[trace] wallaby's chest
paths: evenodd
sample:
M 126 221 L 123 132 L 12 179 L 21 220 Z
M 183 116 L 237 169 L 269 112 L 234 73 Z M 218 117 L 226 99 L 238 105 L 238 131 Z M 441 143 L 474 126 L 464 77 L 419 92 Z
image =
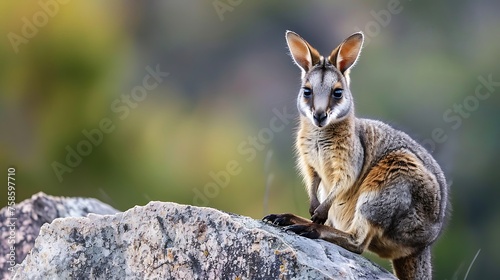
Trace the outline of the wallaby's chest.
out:
M 354 209 L 357 199 L 357 194 L 353 186 L 357 179 L 358 174 L 357 167 L 353 165 L 353 145 L 344 138 L 318 133 L 309 133 L 306 131 L 299 131 L 298 146 L 299 155 L 302 159 L 302 162 L 313 168 L 322 180 L 318 187 L 317 194 L 320 203 L 324 201 L 328 195 L 333 195 L 334 199 L 329 212 L 328 223 L 337 228 L 346 230 L 349 226 L 352 220 L 354 213 Z
M 302 143 L 299 148 L 299 153 L 302 158 L 316 171 L 321 178 L 326 178 L 332 166 L 341 164 L 336 157 L 330 143 L 318 138 L 317 135 L 308 135 Z
M 313 168 L 327 185 L 342 178 L 336 178 L 342 173 L 346 175 L 350 173 L 352 167 L 350 163 L 350 156 L 348 150 L 349 149 L 348 144 L 328 134 L 324 133 L 300 132 L 299 137 L 298 146 L 299 156 L 303 158 L 306 163 Z

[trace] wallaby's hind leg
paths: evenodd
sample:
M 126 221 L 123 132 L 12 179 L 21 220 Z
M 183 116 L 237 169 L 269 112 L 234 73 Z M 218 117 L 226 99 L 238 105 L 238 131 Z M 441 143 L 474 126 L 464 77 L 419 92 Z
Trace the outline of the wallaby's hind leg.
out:
M 428 205 L 422 204 L 419 200 L 426 200 L 429 204 L 433 202 L 431 197 L 426 197 L 418 190 L 426 188 L 425 187 L 409 178 L 402 178 L 401 182 L 386 186 L 376 195 L 372 196 L 368 193 L 365 197 L 361 197 L 358 203 L 360 206 L 359 210 L 362 215 L 374 225 L 381 229 L 384 233 L 384 239 L 388 239 L 399 244 L 405 244 L 405 247 L 417 249 L 432 243 L 439 233 L 439 229 L 432 220 L 432 214 L 425 212 Z M 422 197 L 414 198 L 418 195 L 422 195 Z
M 441 200 L 439 186 L 436 180 L 422 165 L 414 155 L 399 151 L 388 155 L 373 167 L 362 184 L 365 191 L 358 200 L 359 212 L 371 223 L 383 230 L 385 238 L 399 244 L 404 244 L 408 247 L 418 249 L 431 244 L 437 237 L 440 231 L 439 214 Z
M 366 220 L 360 217 L 359 219 L 354 219 L 358 226 L 354 227 L 354 233 L 349 233 L 341 231 L 332 227 L 320 224 L 314 223 L 310 220 L 291 214 L 272 214 L 263 218 L 264 221 L 272 223 L 278 226 L 283 226 L 286 231 L 291 231 L 301 236 L 313 239 L 321 239 L 338 245 L 352 252 L 360 254 L 364 251 L 373 233 L 371 232 Z
M 354 234 L 347 233 L 326 225 L 311 223 L 307 225 L 293 225 L 285 227 L 285 230 L 293 232 L 301 236 L 307 237 L 313 239 L 321 239 L 335 244 L 344 248 L 345 249 L 355 253 L 360 254 L 364 251 L 370 238 L 366 235 Z

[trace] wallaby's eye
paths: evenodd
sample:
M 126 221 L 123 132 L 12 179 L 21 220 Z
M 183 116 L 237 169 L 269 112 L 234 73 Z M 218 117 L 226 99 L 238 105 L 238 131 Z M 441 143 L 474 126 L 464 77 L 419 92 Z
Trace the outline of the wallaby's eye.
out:
M 334 89 L 332 92 L 333 97 L 336 99 L 338 99 L 342 98 L 343 93 L 343 89 L 337 88 L 338 89 Z
M 303 96 L 306 98 L 310 98 L 312 95 L 312 89 L 307 87 L 304 87 L 303 90 Z

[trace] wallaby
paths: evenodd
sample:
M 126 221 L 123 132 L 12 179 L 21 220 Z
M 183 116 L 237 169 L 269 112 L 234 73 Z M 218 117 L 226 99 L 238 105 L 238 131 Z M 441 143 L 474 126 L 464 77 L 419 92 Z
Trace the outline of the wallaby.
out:
M 351 35 L 325 58 L 307 42 L 296 33 L 287 30 L 286 40 L 293 59 L 301 70 L 302 82 L 297 101 L 301 119 L 296 141 L 299 168 L 303 176 L 310 200 L 310 220 L 291 214 L 271 214 L 262 219 L 279 226 L 285 226 L 286 230 L 310 238 L 327 240 L 359 255 L 366 249 L 392 261 L 394 273 L 400 279 L 432 279 L 431 246 L 442 232 L 448 211 L 448 187 L 441 168 L 428 152 L 406 134 L 380 121 L 356 118 L 354 112 L 354 102 L 349 86 L 349 71 L 358 59 L 365 36 L 361 32 Z

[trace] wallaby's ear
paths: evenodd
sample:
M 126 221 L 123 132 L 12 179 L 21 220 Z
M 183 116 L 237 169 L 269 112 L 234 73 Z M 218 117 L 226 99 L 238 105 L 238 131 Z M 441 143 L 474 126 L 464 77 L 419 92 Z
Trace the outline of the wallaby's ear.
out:
M 310 44 L 297 34 L 291 31 L 286 31 L 286 39 L 288 47 L 295 62 L 302 70 L 304 74 L 309 71 L 315 64 L 319 63 L 320 59 L 320 55 L 318 51 L 311 46 Z
M 359 56 L 364 40 L 364 36 L 362 32 L 357 32 L 352 35 L 346 39 L 335 49 L 332 52 L 328 58 L 331 64 L 335 65 L 340 72 L 344 74 L 355 64 Z

